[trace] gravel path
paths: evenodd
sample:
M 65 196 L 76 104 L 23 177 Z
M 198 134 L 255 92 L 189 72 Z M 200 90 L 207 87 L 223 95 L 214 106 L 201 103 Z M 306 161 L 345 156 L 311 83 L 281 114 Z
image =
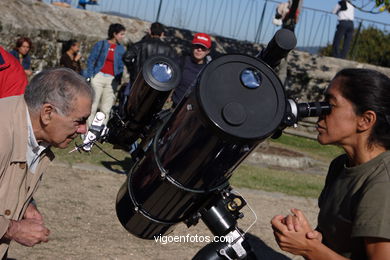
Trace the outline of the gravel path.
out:
M 143 240 L 135 237 L 129 233 L 122 227 L 117 219 L 115 211 L 115 201 L 118 189 L 126 179 L 126 175 L 113 173 L 103 168 L 86 165 L 79 165 L 73 166 L 56 163 L 49 168 L 35 197 L 40 210 L 44 216 L 47 227 L 51 230 L 50 241 L 31 248 L 23 247 L 16 243 L 12 244 L 7 257 L 14 259 L 191 259 L 206 243 L 170 243 L 164 244 L 149 240 Z M 315 200 L 289 196 L 282 194 L 246 189 L 237 189 L 257 214 L 258 220 L 249 232 L 251 234 L 250 241 L 260 259 L 302 259 L 286 254 L 282 254 L 274 241 L 269 222 L 272 217 L 277 214 L 287 214 L 290 208 L 294 207 L 304 210 L 313 225 L 318 211 Z M 172 235 L 212 235 L 206 227 L 201 222 L 197 226 L 188 228 L 183 224 L 177 225 Z M 240 228 L 245 229 L 253 222 L 254 218 L 247 206 L 244 211 L 245 216 L 239 223 Z

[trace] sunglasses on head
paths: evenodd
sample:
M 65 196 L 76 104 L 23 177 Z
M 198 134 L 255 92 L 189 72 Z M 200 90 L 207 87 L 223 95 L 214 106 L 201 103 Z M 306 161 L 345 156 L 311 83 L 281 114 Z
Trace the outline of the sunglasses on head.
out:
M 207 51 L 208 49 L 208 48 L 202 45 L 197 44 L 193 44 L 192 47 L 194 49 L 201 49 L 203 51 Z

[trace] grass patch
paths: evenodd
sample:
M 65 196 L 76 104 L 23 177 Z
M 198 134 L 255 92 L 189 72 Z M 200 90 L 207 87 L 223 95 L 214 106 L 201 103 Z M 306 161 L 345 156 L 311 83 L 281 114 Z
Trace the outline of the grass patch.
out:
M 98 144 L 98 146 L 102 148 L 102 150 L 97 147 L 93 147 L 90 152 L 81 152 L 76 151 L 69 153 L 75 146 L 75 143 L 80 144 L 83 142 L 78 138 L 72 142 L 68 148 L 64 149 L 52 148 L 52 150 L 56 156 L 56 160 L 67 163 L 72 164 L 82 163 L 103 166 L 109 169 L 116 171 L 129 171 L 133 163 L 129 154 L 119 149 L 113 149 L 113 145 L 108 143 Z M 110 156 L 106 155 L 107 152 Z M 101 151 L 104 150 L 105 152 Z M 113 158 L 109 157 L 112 156 Z
M 261 167 L 246 164 L 242 164 L 234 173 L 231 179 L 231 185 L 238 187 L 242 187 L 267 191 L 284 193 L 290 195 L 317 198 L 322 190 L 325 180 L 325 176 L 319 175 L 300 173 L 296 173 L 289 171 L 282 171 L 265 168 L 259 168 Z
M 318 141 L 306 138 L 294 136 L 293 135 L 283 134 L 280 138 L 276 139 L 270 139 L 270 142 L 276 144 L 307 154 L 316 159 L 328 162 L 333 159 L 339 155 L 343 153 L 343 149 L 339 147 L 332 145 L 322 145 L 318 143 Z

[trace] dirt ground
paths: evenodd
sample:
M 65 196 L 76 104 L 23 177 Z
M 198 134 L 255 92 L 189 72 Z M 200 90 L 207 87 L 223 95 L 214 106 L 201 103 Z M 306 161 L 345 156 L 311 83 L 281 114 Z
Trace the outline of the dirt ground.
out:
M 32 248 L 24 247 L 14 242 L 10 248 L 8 257 L 12 259 L 191 259 L 206 243 L 170 243 L 164 244 L 149 240 L 145 240 L 137 238 L 125 230 L 117 219 L 115 211 L 115 201 L 118 189 L 126 179 L 126 175 L 108 171 L 104 168 L 87 165 L 76 165 L 72 166 L 59 163 L 55 163 L 49 168 L 35 197 L 39 208 L 44 216 L 46 225 L 51 231 L 49 242 L 37 245 Z M 249 231 L 251 235 L 251 244 L 259 259 L 302 259 L 281 252 L 274 241 L 269 222 L 272 217 L 277 214 L 287 214 L 290 208 L 294 207 L 304 210 L 313 225 L 318 211 L 315 199 L 308 199 L 280 194 L 246 189 L 237 189 L 257 215 L 257 221 Z M 171 235 L 211 235 L 210 231 L 201 223 L 194 227 L 188 228 L 182 223 L 177 225 L 175 229 Z M 247 205 L 244 209 L 245 218 L 241 219 L 238 226 L 245 230 L 255 219 Z

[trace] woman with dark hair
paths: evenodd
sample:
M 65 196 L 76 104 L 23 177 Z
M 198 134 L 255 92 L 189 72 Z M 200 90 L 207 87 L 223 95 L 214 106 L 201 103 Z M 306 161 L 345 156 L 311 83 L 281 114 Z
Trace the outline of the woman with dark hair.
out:
M 76 40 L 72 39 L 64 43 L 62 50 L 62 55 L 60 59 L 60 66 L 66 67 L 71 69 L 75 71 L 80 74 L 81 74 L 81 62 L 80 64 L 81 55 L 79 51 L 80 49 L 80 43 Z
M 62 49 L 62 53 L 60 61 L 60 66 L 61 66 L 72 69 L 73 70 L 80 74 L 81 74 L 81 66 L 80 61 L 81 57 L 80 50 L 80 43 L 76 40 L 71 39 L 63 44 Z
M 30 49 L 31 51 L 32 45 L 32 41 L 27 37 L 22 37 L 18 39 L 17 40 L 14 49 L 9 52 L 16 58 L 17 58 L 23 67 L 25 72 L 27 76 L 28 77 L 32 75 L 31 64 L 31 58 L 29 54 Z
M 326 179 L 325 186 L 319 198 L 319 209 L 318 224 L 316 230 L 312 229 L 304 215 L 300 210 L 292 209 L 293 214 L 285 217 L 280 215 L 274 217 L 271 222 L 276 240 L 281 249 L 296 255 L 300 255 L 308 259 L 373 259 L 377 260 L 390 259 L 390 109 L 390 79 L 382 73 L 366 69 L 345 69 L 336 74 L 325 94 L 327 100 L 332 106 L 331 113 L 319 119 L 317 128 L 319 133 L 318 140 L 321 144 L 331 144 L 340 145 L 346 152 L 332 161 Z
M 114 89 L 120 84 L 120 80 L 122 76 L 124 64 L 123 65 L 122 57 L 125 52 L 125 48 L 121 44 L 125 35 L 125 27 L 120 24 L 110 24 L 108 31 L 108 36 L 107 40 L 101 40 L 94 45 L 88 59 L 86 77 L 91 79 L 91 83 L 95 91 L 95 98 L 92 107 L 91 115 L 88 121 L 89 125 L 90 125 L 98 109 L 105 114 L 106 117 L 104 123 L 105 125 L 107 123 L 110 111 L 115 99 Z

